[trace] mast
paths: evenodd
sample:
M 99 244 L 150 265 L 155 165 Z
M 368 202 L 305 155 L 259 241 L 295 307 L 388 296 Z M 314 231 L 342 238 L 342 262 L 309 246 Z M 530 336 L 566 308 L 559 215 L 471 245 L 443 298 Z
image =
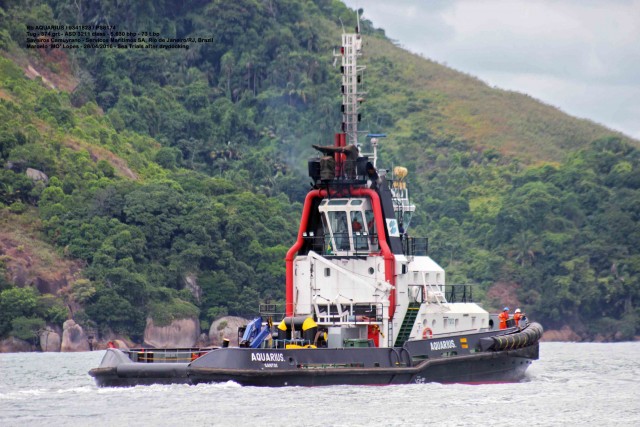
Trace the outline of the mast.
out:
M 341 88 L 342 94 L 342 103 L 341 107 L 342 115 L 342 133 L 336 135 L 336 141 L 338 146 L 354 145 L 358 147 L 358 123 L 361 117 L 359 110 L 360 103 L 364 100 L 363 93 L 358 91 L 358 84 L 362 82 L 362 78 L 365 67 L 357 65 L 357 58 L 362 55 L 362 39 L 359 33 L 359 17 L 356 29 L 356 33 L 342 34 L 342 45 L 339 53 L 334 52 L 334 57 L 341 57 L 341 62 L 342 84 Z

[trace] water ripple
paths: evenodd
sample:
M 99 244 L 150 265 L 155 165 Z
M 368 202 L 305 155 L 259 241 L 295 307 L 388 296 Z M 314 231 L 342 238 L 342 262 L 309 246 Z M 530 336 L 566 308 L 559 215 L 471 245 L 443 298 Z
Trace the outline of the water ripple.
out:
M 640 384 L 637 380 L 640 370 L 640 343 L 599 344 L 589 343 L 541 343 L 541 359 L 531 366 L 524 381 L 514 384 L 484 385 L 453 385 L 427 384 L 379 387 L 352 386 L 264 388 L 240 386 L 232 382 L 194 386 L 178 385 L 158 385 L 127 388 L 97 388 L 87 371 L 100 363 L 103 352 L 63 354 L 59 353 L 0 354 L 0 426 L 8 426 L 108 426 L 142 420 L 149 425 L 279 426 L 295 424 L 301 426 L 404 426 L 408 425 L 471 426 L 494 424 L 517 424 L 531 426 L 575 425 L 594 426 L 608 425 L 625 426 L 640 426 Z

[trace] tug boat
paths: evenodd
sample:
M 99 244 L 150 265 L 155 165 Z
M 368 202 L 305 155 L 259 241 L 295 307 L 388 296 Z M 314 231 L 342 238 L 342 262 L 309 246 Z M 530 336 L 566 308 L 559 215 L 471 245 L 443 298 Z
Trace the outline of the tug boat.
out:
M 497 318 L 471 300 L 471 287 L 445 285 L 445 272 L 428 254 L 428 239 L 409 236 L 408 231 L 415 206 L 410 202 L 405 168 L 397 167 L 390 173 L 377 167 L 377 150 L 382 134 L 368 134 L 369 153 L 362 153 L 358 132 L 359 108 L 364 96 L 357 91 L 365 68 L 356 64 L 362 50 L 361 34 L 343 34 L 341 48 L 333 54 L 341 59 L 343 131 L 335 135 L 333 146 L 313 146 L 322 154 L 308 161 L 309 174 L 314 183 L 305 200 L 297 239 L 286 255 L 286 301 L 284 317 L 274 325 L 275 310 L 261 310 L 266 318 L 258 317 L 240 331 L 239 347 L 168 349 L 108 349 L 100 365 L 89 372 L 99 387 L 181 383 L 192 384 L 233 381 L 242 385 L 259 386 L 381 385 L 436 382 L 441 383 L 519 382 L 532 361 L 538 359 L 542 326 L 524 319 L 517 324 L 510 320 L 506 329 L 498 329 Z

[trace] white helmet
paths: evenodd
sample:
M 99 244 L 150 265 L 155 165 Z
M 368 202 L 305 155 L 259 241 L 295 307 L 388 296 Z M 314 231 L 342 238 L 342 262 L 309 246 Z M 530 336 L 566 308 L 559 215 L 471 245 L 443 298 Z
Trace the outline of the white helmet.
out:
M 515 313 L 520 313 L 521 311 L 518 307 L 515 311 Z

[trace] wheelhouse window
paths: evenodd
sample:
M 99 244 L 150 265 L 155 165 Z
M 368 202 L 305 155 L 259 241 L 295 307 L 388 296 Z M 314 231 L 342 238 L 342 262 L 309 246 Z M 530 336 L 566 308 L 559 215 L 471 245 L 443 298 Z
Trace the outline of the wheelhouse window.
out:
M 351 218 L 351 222 L 353 241 L 354 247 L 356 251 L 369 250 L 368 239 L 362 212 L 360 211 L 350 211 Z
M 335 249 L 339 251 L 350 251 L 349 232 L 347 218 L 347 213 L 344 211 L 329 211 L 328 214 L 330 227 L 333 233 L 336 248 Z
M 364 223 L 362 215 L 362 212 L 358 211 L 354 211 L 350 212 L 351 216 L 352 232 L 362 232 L 366 231 L 364 227 Z
M 369 234 L 374 234 L 375 232 L 375 224 L 374 215 L 372 210 L 366 210 L 365 213 L 365 217 L 367 226 L 367 230 Z
M 376 251 L 378 250 L 378 242 L 376 230 L 376 226 L 373 212 L 371 209 L 367 209 L 364 213 L 366 226 L 367 231 L 371 247 L 371 250 Z
M 375 231 L 374 215 L 368 200 L 360 198 L 351 199 L 328 199 L 321 202 L 319 207 L 324 231 L 324 255 L 346 255 L 356 253 L 365 253 L 371 250 L 377 250 L 377 236 L 374 235 Z

